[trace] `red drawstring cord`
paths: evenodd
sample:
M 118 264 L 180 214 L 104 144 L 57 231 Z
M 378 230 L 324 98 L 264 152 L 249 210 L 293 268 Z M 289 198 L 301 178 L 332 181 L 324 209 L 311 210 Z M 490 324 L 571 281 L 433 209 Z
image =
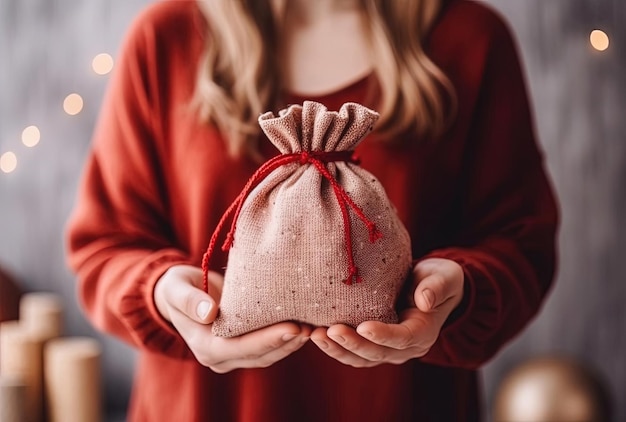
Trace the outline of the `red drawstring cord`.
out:
M 306 152 L 282 154 L 267 161 L 252 175 L 241 192 L 222 216 L 212 235 L 206 252 L 203 257 L 202 263 L 203 277 L 203 289 L 208 292 L 208 273 L 210 259 L 214 252 L 218 237 L 225 225 L 227 220 L 234 211 L 234 215 L 229 232 L 222 247 L 223 252 L 229 250 L 233 243 L 236 224 L 244 202 L 251 191 L 266 177 L 273 171 L 281 166 L 297 162 L 303 165 L 309 163 L 315 166 L 319 173 L 331 184 L 341 210 L 343 219 L 346 248 L 349 263 L 349 271 L 348 276 L 344 283 L 351 285 L 354 278 L 357 283 L 363 282 L 358 273 L 358 269 L 354 262 L 350 218 L 348 207 L 352 208 L 355 213 L 368 228 L 370 242 L 374 242 L 382 237 L 382 233 L 377 229 L 375 224 L 367 218 L 362 210 L 349 196 L 326 167 L 326 163 L 337 161 L 344 161 L 358 163 L 351 151 L 316 151 Z

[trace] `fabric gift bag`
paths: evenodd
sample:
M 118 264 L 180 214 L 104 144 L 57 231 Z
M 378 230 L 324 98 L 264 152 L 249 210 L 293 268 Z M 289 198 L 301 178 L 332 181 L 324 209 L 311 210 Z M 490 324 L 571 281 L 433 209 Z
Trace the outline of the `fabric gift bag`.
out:
M 359 166 L 353 156 L 353 150 L 372 129 L 378 117 L 377 113 L 359 104 L 346 102 L 338 112 L 328 111 L 324 105 L 309 101 L 280 111 L 278 118 L 270 111 L 259 117 L 259 123 L 266 136 L 282 153 L 261 166 L 223 217 L 213 235 L 203 260 L 206 291 L 209 262 L 221 230 L 231 217 L 231 227 L 222 249 L 229 251 L 218 317 L 212 327 L 214 335 L 228 337 L 237 336 L 278 322 L 292 320 L 319 326 L 328 326 L 341 323 L 355 327 L 363 321 L 376 320 L 388 323 L 397 323 L 396 300 L 411 268 L 411 250 L 408 232 L 400 221 L 381 184 L 373 175 Z

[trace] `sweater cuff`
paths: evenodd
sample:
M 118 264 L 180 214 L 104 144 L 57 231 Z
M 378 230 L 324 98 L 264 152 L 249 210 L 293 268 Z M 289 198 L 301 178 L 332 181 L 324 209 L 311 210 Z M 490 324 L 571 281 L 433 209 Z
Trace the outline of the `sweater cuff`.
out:
M 176 358 L 188 358 L 193 356 L 183 339 L 171 324 L 163 318 L 156 307 L 153 294 L 155 285 L 161 276 L 173 265 L 190 264 L 180 252 L 173 250 L 162 250 L 150 255 L 150 261 L 137 279 L 135 289 L 122 296 L 120 307 L 121 319 L 137 342 L 149 350 L 164 354 Z

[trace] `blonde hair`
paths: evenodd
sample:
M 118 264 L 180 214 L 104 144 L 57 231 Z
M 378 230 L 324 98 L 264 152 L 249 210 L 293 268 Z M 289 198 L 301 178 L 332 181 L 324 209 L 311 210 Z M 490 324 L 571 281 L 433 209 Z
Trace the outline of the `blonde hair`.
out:
M 281 77 L 279 36 L 281 24 L 278 11 L 272 9 L 271 0 L 204 0 L 198 2 L 208 24 L 209 35 L 205 52 L 200 63 L 193 102 L 198 109 L 201 120 L 215 124 L 226 137 L 230 152 L 235 155 L 243 153 L 255 154 L 257 147 L 255 143 L 260 130 L 257 123 L 258 115 L 276 106 L 282 90 Z M 442 71 L 429 59 L 422 45 L 440 10 L 442 0 L 362 0 L 362 10 L 368 25 L 375 73 L 380 87 L 380 103 L 376 106 L 381 116 L 376 128 L 382 139 L 393 140 L 394 136 L 407 130 L 414 130 L 417 136 L 434 138 L 442 134 L 449 122 L 455 107 L 454 87 Z

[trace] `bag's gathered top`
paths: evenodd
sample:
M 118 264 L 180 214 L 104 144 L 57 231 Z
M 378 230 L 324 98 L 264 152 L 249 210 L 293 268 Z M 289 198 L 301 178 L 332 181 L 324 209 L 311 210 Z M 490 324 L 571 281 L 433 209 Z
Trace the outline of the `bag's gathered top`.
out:
M 232 220 L 222 249 L 229 252 L 218 316 L 213 325 L 213 333 L 223 336 L 235 336 L 282 321 L 293 320 L 323 327 L 339 323 L 355 326 L 366 320 L 377 320 L 390 323 L 396 322 L 395 302 L 410 269 L 411 255 L 409 236 L 390 203 L 382 186 L 374 176 L 359 166 L 353 152 L 355 148 L 371 131 L 378 117 L 377 113 L 356 103 L 345 103 L 338 112 L 330 112 L 321 104 L 308 101 L 301 105 L 292 105 L 275 116 L 271 111 L 259 116 L 259 123 L 266 136 L 282 153 L 265 163 L 255 172 L 239 195 L 224 214 L 215 230 L 203 259 L 204 287 L 206 291 L 210 261 L 222 230 Z

